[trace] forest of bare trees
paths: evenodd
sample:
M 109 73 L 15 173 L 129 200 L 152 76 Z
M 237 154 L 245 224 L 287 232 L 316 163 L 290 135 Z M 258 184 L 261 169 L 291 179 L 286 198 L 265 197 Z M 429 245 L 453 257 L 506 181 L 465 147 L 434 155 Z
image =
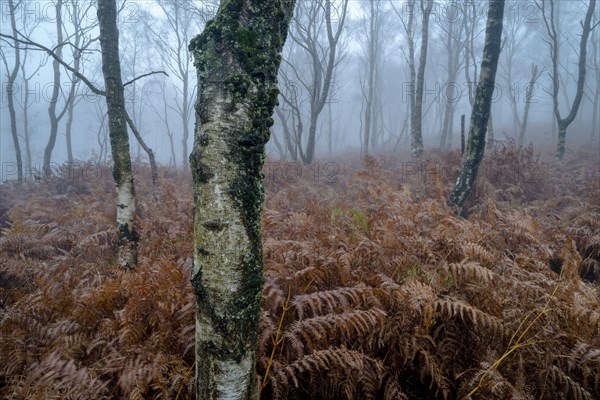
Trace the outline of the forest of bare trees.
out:
M 419 1 L 301 2 L 296 8 L 284 50 L 279 78 L 280 95 L 274 118 L 273 137 L 267 148 L 271 157 L 309 163 L 342 151 L 394 154 L 408 149 L 418 156 L 422 148 L 459 148 L 460 114 L 469 115 L 479 77 L 487 1 Z M 30 5 L 25 0 L 3 1 L 2 34 L 3 86 L 2 153 L 4 179 L 25 175 L 30 178 L 57 168 L 63 163 L 92 158 L 104 162 L 110 158 L 106 131 L 99 99 L 74 72 L 81 72 L 93 83 L 100 82 L 98 24 L 95 17 L 96 1 L 43 1 Z M 546 147 L 555 146 L 559 159 L 563 143 L 598 142 L 598 38 L 596 5 L 588 2 L 544 1 L 508 1 L 498 76 L 491 114 L 489 145 L 512 138 L 525 147 L 532 142 Z M 159 163 L 185 166 L 190 152 L 193 110 L 197 84 L 188 43 L 215 13 L 218 1 L 182 0 L 150 3 L 131 1 L 119 2 L 120 38 L 123 55 L 123 78 L 125 82 L 152 71 L 165 71 L 132 83 L 126 91 L 127 112 Z M 149 158 L 137 140 L 132 141 L 133 158 L 138 162 Z M 591 133 L 566 137 L 566 126 Z M 44 48 L 52 50 L 73 72 L 48 55 Z M 35 42 L 43 47 L 15 43 L 13 38 Z
M 0 262 L 0 398 L 338 399 L 593 399 L 600 396 L 600 106 L 600 8 L 596 0 L 0 0 Z

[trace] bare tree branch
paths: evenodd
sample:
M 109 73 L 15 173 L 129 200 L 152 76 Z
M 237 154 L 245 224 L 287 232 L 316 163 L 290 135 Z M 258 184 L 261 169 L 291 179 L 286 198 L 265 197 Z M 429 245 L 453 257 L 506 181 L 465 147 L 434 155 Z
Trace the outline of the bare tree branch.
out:
M 129 85 L 140 79 L 151 75 L 158 74 L 163 74 L 167 76 L 168 77 L 169 76 L 166 72 L 161 70 L 162 71 L 154 71 L 144 74 L 141 75 L 123 84 L 124 87 Z
M 83 75 L 77 71 L 72 67 L 62 60 L 54 51 L 43 45 L 25 38 L 26 39 L 20 39 L 13 36 L 0 33 L 0 38 L 5 39 L 9 44 L 8 40 L 13 40 L 16 42 L 23 44 L 27 46 L 33 46 L 33 49 L 43 51 L 47 53 L 58 62 L 66 69 L 74 74 L 86 84 L 92 92 L 98 95 L 105 96 L 106 92 L 97 88 L 97 87 Z

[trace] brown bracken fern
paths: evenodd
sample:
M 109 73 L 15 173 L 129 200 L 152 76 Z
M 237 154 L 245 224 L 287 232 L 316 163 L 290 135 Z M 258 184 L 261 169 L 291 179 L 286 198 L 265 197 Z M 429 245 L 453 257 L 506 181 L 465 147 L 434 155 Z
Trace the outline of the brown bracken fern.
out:
M 474 195 L 468 200 L 467 219 L 455 215 L 446 205 L 444 197 L 454 180 L 453 171 L 435 167 L 460 163 L 458 153 L 430 152 L 415 174 L 403 175 L 403 159 L 340 160 L 337 179 L 319 180 L 307 166 L 293 181 L 266 179 L 267 193 L 263 224 L 265 275 L 258 339 L 257 373 L 263 399 L 600 399 L 600 293 L 598 269 L 600 262 L 600 186 L 594 156 L 582 152 L 559 166 L 509 142 L 498 146 L 484 162 Z M 194 305 L 190 282 L 192 243 L 190 174 L 162 169 L 160 201 L 155 200 L 143 166 L 136 177 L 139 194 L 140 266 L 133 272 L 123 272 L 113 263 L 116 240 L 110 171 L 103 167 L 101 180 L 83 183 L 61 175 L 47 182 L 0 186 L 0 397 L 18 399 L 58 398 L 73 399 L 195 399 L 193 376 Z

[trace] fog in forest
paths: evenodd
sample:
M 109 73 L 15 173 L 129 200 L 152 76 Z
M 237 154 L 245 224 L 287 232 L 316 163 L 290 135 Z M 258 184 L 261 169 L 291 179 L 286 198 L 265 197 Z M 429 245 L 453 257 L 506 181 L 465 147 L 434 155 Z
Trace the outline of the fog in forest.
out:
M 283 54 L 278 82 L 280 95 L 267 152 L 269 160 L 293 160 L 306 163 L 326 161 L 345 153 L 393 155 L 411 151 L 411 99 L 417 86 L 410 73 L 418 70 L 422 60 L 423 2 L 337 0 L 328 11 L 320 1 L 299 0 Z M 2 0 L 1 83 L 2 88 L 0 150 L 3 180 L 16 179 L 16 157 L 7 92 L 13 86 L 15 122 L 25 178 L 41 173 L 45 153 L 53 168 L 69 161 L 92 160 L 105 163 L 111 159 L 105 100 L 64 67 L 57 64 L 38 45 L 60 52 L 65 63 L 76 69 L 98 88 L 103 86 L 95 2 L 83 0 L 13 1 L 17 36 L 37 44 L 19 44 L 19 64 L 12 86 L 8 83 L 16 62 L 9 1 Z M 128 0 L 120 3 L 119 21 L 121 69 L 124 83 L 151 72 L 125 87 L 127 111 L 161 165 L 186 166 L 193 140 L 196 73 L 187 45 L 216 11 L 217 1 L 142 1 Z M 530 106 L 522 145 L 533 144 L 536 151 L 553 153 L 558 131 L 552 104 L 552 69 L 550 40 L 540 1 L 511 1 L 506 4 L 502 49 L 496 80 L 488 142 L 499 143 L 511 140 L 519 141 L 526 105 Z M 423 73 L 422 132 L 424 148 L 460 148 L 460 121 L 463 113 L 468 123 L 482 55 L 487 1 L 434 1 L 429 16 L 427 57 Z M 563 117 L 568 114 L 576 94 L 581 23 L 588 3 L 584 1 L 556 1 L 553 17 L 558 39 L 559 109 Z M 581 105 L 566 137 L 567 152 L 581 145 L 599 147 L 600 29 L 593 29 L 587 44 L 586 74 Z M 130 135 L 133 160 L 144 163 L 149 159 L 137 140 Z M 597 24 L 598 10 L 592 20 Z
M 418 399 L 600 399 L 600 7 L 595 0 L 0 0 L 0 398 L 29 399 L 376 399 L 389 400 Z

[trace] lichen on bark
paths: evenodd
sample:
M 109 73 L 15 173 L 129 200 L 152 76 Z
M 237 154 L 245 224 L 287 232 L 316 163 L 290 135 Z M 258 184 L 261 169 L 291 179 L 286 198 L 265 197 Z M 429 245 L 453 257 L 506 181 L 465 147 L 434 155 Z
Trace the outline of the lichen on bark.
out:
M 258 392 L 254 369 L 256 353 L 255 348 L 263 280 L 262 269 L 261 217 L 264 194 L 262 169 L 265 155 L 264 150 L 273 122 L 271 117 L 278 95 L 276 78 L 280 60 L 280 55 L 293 9 L 294 1 L 264 1 L 230 0 L 222 1 L 215 18 L 207 23 L 203 33 L 191 40 L 190 46 L 198 76 L 195 137 L 190 163 L 192 169 L 195 206 L 194 219 L 195 246 L 192 284 L 196 297 L 196 353 L 197 367 L 196 382 L 199 399 L 234 398 L 255 398 Z

